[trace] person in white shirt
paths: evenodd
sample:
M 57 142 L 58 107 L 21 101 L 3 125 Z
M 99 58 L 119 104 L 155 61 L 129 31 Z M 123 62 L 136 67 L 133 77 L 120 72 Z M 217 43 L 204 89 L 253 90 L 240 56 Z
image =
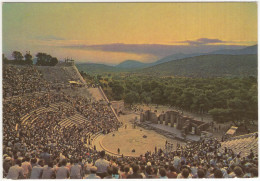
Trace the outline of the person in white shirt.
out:
M 55 169 L 53 167 L 53 162 L 51 161 L 49 161 L 47 166 L 46 164 L 43 169 L 42 179 L 51 179 L 55 178 Z
M 174 156 L 174 158 L 173 162 L 175 169 L 176 167 L 179 171 L 180 166 L 181 158 L 180 160 L 179 154 L 178 152 L 176 156 Z
M 39 160 L 38 165 L 34 166 L 32 169 L 32 170 L 31 174 L 30 179 L 41 179 L 43 171 L 44 161 L 45 160 Z
M 56 178 L 57 179 L 65 179 L 69 178 L 70 174 L 69 173 L 69 169 L 66 167 L 67 163 L 66 159 L 63 159 L 61 163 L 62 166 L 57 169 Z
M 9 179 L 19 179 L 24 178 L 23 170 L 21 166 L 21 162 L 20 160 L 16 160 L 16 164 L 9 169 L 8 174 L 6 178 Z
M 78 164 L 78 160 L 76 159 L 74 160 L 72 160 L 72 165 L 70 169 L 70 178 L 73 179 L 81 179 L 81 169 L 82 171 L 81 165 Z
M 97 175 L 101 177 L 102 179 L 106 176 L 107 168 L 110 164 L 109 163 L 108 161 L 104 159 L 105 155 L 105 151 L 101 151 L 100 153 L 100 157 L 102 157 L 95 162 L 95 166 L 97 167 Z

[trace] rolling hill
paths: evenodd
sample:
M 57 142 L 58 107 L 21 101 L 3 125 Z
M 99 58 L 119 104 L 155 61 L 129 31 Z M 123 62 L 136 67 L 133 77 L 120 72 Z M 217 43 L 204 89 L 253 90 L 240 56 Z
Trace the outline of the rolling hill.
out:
M 237 55 L 255 54 L 259 53 L 258 52 L 258 45 L 252 45 L 254 46 L 250 46 L 242 49 L 234 50 L 230 49 L 220 50 L 209 53 L 210 54 L 222 54 Z
M 76 64 L 76 68 L 77 67 L 79 71 L 83 71 L 90 74 L 98 74 L 112 72 L 117 72 L 128 71 L 129 69 L 114 67 L 116 66 L 111 66 L 102 64 L 90 63 L 82 63 L 80 64 Z
M 126 60 L 124 61 L 114 67 L 120 68 L 131 69 L 144 68 L 149 66 L 149 64 L 140 62 L 135 60 Z
M 197 76 L 201 77 L 210 76 L 224 76 L 253 75 L 257 75 L 257 61 L 258 45 L 253 45 L 255 46 L 251 46 L 237 50 L 229 49 L 225 49 L 212 52 L 206 54 L 201 53 L 189 54 L 182 54 L 182 53 L 170 55 L 151 63 L 143 63 L 139 61 L 135 60 L 126 60 L 115 66 L 106 65 L 102 64 L 88 63 L 76 64 L 79 70 L 87 72 L 91 74 L 98 74 L 112 72 L 130 72 L 163 75 L 190 76 Z
M 175 54 L 170 55 L 151 63 L 143 63 L 139 61 L 133 60 L 127 60 L 122 62 L 115 67 L 121 68 L 132 69 L 132 70 L 137 69 L 154 66 L 157 65 L 171 61 L 176 60 L 192 57 L 203 55 L 219 54 L 232 55 L 238 55 L 257 54 L 258 52 L 258 45 L 253 45 L 255 46 L 250 46 L 245 48 L 239 49 L 225 49 L 211 52 L 207 53 L 201 53 L 185 54 L 181 53 Z
M 188 54 L 178 53 L 180 54 L 176 54 L 170 55 L 158 60 L 155 62 L 148 64 L 151 66 L 157 65 L 163 63 L 169 62 L 169 61 L 181 59 L 191 57 L 202 55 L 203 55 L 202 53 L 192 54 Z
M 230 76 L 243 76 L 252 75 L 257 76 L 257 55 L 202 55 L 200 56 L 192 57 L 178 60 L 174 60 L 154 66 L 142 69 L 143 70 L 136 71 L 136 73 L 148 74 L 149 75 L 173 76 L 196 77 L 207 77 Z

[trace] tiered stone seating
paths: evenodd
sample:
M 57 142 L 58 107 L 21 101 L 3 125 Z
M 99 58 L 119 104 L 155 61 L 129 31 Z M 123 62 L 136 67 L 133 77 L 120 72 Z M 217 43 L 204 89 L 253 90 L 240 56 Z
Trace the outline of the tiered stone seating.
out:
M 60 105 L 61 105 L 65 108 L 71 108 L 71 105 L 65 102 L 61 102 Z
M 31 114 L 27 114 L 29 113 L 25 114 L 22 118 L 21 116 L 21 120 L 22 124 L 26 124 L 25 123 L 31 116 Z
M 49 106 L 51 108 L 54 110 L 58 110 L 59 108 L 58 107 L 63 103 L 61 102 L 57 103 L 54 103 Z
M 22 126 L 23 125 L 28 125 L 33 123 L 37 118 L 38 117 L 31 119 L 31 117 L 36 111 L 37 116 L 38 115 L 40 115 L 42 113 L 52 111 L 58 111 L 60 106 L 62 105 L 65 109 L 71 108 L 70 104 L 65 102 L 60 102 L 58 103 L 54 103 L 50 104 L 48 108 L 44 107 L 41 107 L 26 114 L 21 117 Z M 60 126 L 65 128 L 74 126 L 74 125 L 78 126 L 79 125 L 86 124 L 88 121 L 85 117 L 78 113 L 75 114 L 75 115 L 68 117 L 61 121 L 59 123 Z M 54 129 L 58 129 L 56 125 Z
M 37 117 L 35 118 L 31 121 L 31 124 L 35 123 L 33 122 L 35 121 L 39 118 Z
M 17 66 L 5 65 L 3 68 L 3 93 L 4 97 L 21 95 L 28 94 L 29 94 L 33 92 L 37 92 L 45 90 L 49 87 L 49 83 L 45 80 L 44 80 L 40 71 L 34 66 Z
M 75 115 L 68 118 L 78 125 L 83 124 L 89 121 L 83 116 L 79 114 L 75 114 Z
M 241 155 L 242 157 L 247 156 L 250 154 L 250 148 L 256 155 L 258 152 L 258 137 L 256 138 L 254 134 L 254 133 L 250 134 L 249 134 L 236 137 L 232 138 L 232 139 L 221 143 L 221 150 L 223 151 L 225 147 L 226 147 L 233 150 L 235 154 L 237 154 L 241 152 Z
M 49 108 L 43 107 L 40 108 L 36 110 L 36 114 L 38 115 L 45 112 L 54 111 L 52 108 L 48 107 Z M 34 111 L 33 110 L 33 112 L 34 112 Z
M 66 67 L 62 66 L 56 66 L 52 67 L 44 66 L 38 66 L 37 69 L 40 70 L 43 75 L 44 79 L 49 81 L 50 82 L 61 83 L 68 84 L 68 81 L 74 80 L 77 81 L 84 82 L 84 80 L 78 72 L 76 67 L 74 66 L 70 66 Z
M 68 118 L 65 119 L 59 122 L 59 125 L 66 128 L 69 127 L 71 127 L 76 124 L 71 120 Z

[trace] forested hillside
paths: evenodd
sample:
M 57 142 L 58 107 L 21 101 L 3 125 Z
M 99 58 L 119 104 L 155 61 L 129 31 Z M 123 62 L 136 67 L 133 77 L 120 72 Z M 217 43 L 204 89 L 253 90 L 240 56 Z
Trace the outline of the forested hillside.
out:
M 150 67 L 137 71 L 139 73 L 158 76 L 159 75 L 165 76 L 166 75 L 172 76 L 187 77 L 211 77 L 242 76 L 257 75 L 257 55 L 203 55 L 200 56 L 182 59 L 180 60 L 176 60 Z
M 100 78 L 100 82 L 110 100 L 118 100 L 123 99 L 127 104 L 141 103 L 148 104 L 169 105 L 187 111 L 199 113 L 208 113 L 212 115 L 214 120 L 222 122 L 228 121 L 249 120 L 257 120 L 258 116 L 257 97 L 257 81 L 256 77 L 232 78 L 181 78 L 165 77 L 135 76 L 127 76 L 129 77 L 105 78 Z
M 105 65 L 103 64 L 88 63 L 84 63 L 82 64 L 76 64 L 76 68 L 77 67 L 79 71 L 83 71 L 90 74 L 101 74 L 107 72 L 118 72 L 122 69 L 112 66 Z

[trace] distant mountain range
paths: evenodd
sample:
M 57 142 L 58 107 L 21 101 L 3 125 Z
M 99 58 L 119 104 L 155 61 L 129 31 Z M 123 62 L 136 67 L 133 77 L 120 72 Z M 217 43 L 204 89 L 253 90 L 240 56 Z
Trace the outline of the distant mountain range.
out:
M 254 46 L 250 46 L 242 49 L 236 50 L 232 50 L 228 49 L 215 51 L 208 54 L 223 54 L 236 55 L 240 55 L 253 54 L 257 54 L 258 52 L 258 45 L 252 45 Z
M 169 56 L 163 57 L 165 58 L 160 59 L 153 63 L 150 63 L 150 66 L 152 66 L 167 62 L 174 60 L 182 59 L 184 58 L 193 57 L 201 55 L 205 55 L 201 53 L 191 54 L 184 54 L 180 53 L 178 54 L 174 54 Z
M 250 74 L 250 70 L 253 75 L 257 75 L 257 56 L 243 56 L 246 55 L 257 55 L 258 51 L 258 45 L 254 45 L 242 49 L 236 50 L 229 49 L 221 50 L 216 51 L 207 53 L 183 54 L 181 53 L 168 56 L 151 63 L 143 63 L 139 61 L 135 60 L 126 60 L 115 66 L 111 66 L 102 64 L 88 63 L 76 64 L 79 70 L 91 73 L 118 72 L 132 72 L 141 73 L 141 72 L 149 74 L 150 73 L 160 73 L 160 75 L 174 75 L 183 76 L 187 75 L 192 76 L 192 74 L 195 76 L 202 76 L 203 72 L 207 75 L 211 73 L 211 74 L 215 76 L 222 75 L 235 75 Z M 192 69 L 188 64 L 194 66 L 194 72 Z M 208 69 L 206 73 L 203 69 L 203 68 Z M 196 72 L 196 67 L 200 71 Z M 219 73 L 214 73 L 215 71 L 219 71 Z M 189 74 L 187 70 L 191 70 Z M 180 68 L 177 71 L 176 67 Z M 170 62 L 169 65 L 165 63 Z
M 144 63 L 134 60 L 127 60 L 117 65 L 127 65 L 123 67 L 126 68 L 127 68 L 127 66 L 134 68 L 141 68 L 148 67 L 171 61 L 173 60 L 177 60 L 186 58 L 198 56 L 202 55 L 219 54 L 239 55 L 248 54 L 257 54 L 258 50 L 258 46 L 257 45 L 251 46 L 245 48 L 236 50 L 228 49 L 220 50 L 212 52 L 206 53 L 202 53 L 186 54 L 178 53 L 180 54 L 175 54 L 168 56 L 167 56 L 152 63 Z
M 220 54 L 218 55 L 204 55 L 193 57 L 186 58 L 178 60 L 175 60 L 160 64 L 140 70 L 136 71 L 141 74 L 161 76 L 172 76 L 195 77 L 208 77 L 231 76 L 246 76 L 250 75 L 255 76 L 257 75 L 257 55 L 226 55 Z

